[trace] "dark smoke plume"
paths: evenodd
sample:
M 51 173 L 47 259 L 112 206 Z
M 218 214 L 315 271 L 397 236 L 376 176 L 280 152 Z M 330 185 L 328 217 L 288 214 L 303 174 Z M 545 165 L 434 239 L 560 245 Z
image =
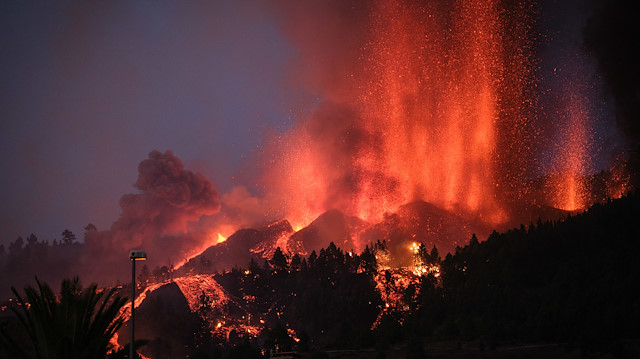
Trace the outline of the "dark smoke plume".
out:
M 139 174 L 135 186 L 141 193 L 124 195 L 120 201 L 122 212 L 120 216 L 112 225 L 111 230 L 101 231 L 91 231 L 86 234 L 85 244 L 88 255 L 86 259 L 85 267 L 90 269 L 92 280 L 101 279 L 124 279 L 123 275 L 127 272 L 128 250 L 137 249 L 146 251 L 149 257 L 149 266 L 166 264 L 171 260 L 181 260 L 201 243 L 202 239 L 197 228 L 193 228 L 202 216 L 212 215 L 220 210 L 220 203 L 218 195 L 213 186 L 203 175 L 186 170 L 182 162 L 169 151 L 162 153 L 155 150 L 149 154 L 149 158 L 141 162 L 138 167 Z

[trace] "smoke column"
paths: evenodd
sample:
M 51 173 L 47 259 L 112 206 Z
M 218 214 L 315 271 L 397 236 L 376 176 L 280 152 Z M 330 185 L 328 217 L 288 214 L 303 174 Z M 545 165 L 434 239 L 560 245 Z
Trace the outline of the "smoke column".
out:
M 203 216 L 211 215 L 220 211 L 220 202 L 217 194 L 212 185 L 203 175 L 186 170 L 182 162 L 169 151 L 164 152 L 154 151 L 149 154 L 149 158 L 141 162 L 138 167 L 139 174 L 135 186 L 141 193 L 123 195 L 120 201 L 122 213 L 107 231 L 88 231 L 85 240 L 86 252 L 84 268 L 88 268 L 94 273 L 85 273 L 90 278 L 111 281 L 116 278 L 126 278 L 128 257 L 128 250 L 141 249 L 148 253 L 150 267 L 167 264 L 171 261 L 181 260 L 198 249 L 203 240 L 202 233 L 198 228 L 197 223 Z

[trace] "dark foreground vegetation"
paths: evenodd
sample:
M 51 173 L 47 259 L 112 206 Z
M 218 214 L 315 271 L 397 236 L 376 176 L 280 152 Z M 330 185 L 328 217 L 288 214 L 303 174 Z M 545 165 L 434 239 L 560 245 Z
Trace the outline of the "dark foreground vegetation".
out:
M 452 358 L 615 357 L 640 357 L 640 300 L 636 294 L 640 286 L 640 269 L 637 258 L 640 253 L 640 201 L 637 193 L 617 200 L 595 205 L 586 212 L 555 222 L 539 222 L 501 233 L 494 233 L 485 241 L 479 242 L 474 235 L 469 244 L 440 260 L 436 252 L 420 251 L 421 260 L 440 263 L 441 272 L 439 279 L 430 274 L 417 277 L 403 288 L 391 279 L 392 273 L 378 270 L 376 255 L 384 254 L 384 243 L 376 243 L 358 255 L 345 252 L 333 245 L 309 256 L 288 258 L 278 251 L 269 262 L 256 263 L 214 276 L 230 295 L 247 303 L 244 309 L 256 314 L 267 329 L 250 336 L 234 331 L 226 337 L 212 336 L 205 318 L 217 316 L 204 307 L 199 313 L 186 313 L 180 324 L 191 333 L 181 333 L 185 355 L 192 358 L 243 358 L 262 357 L 272 351 L 294 351 L 306 357 L 383 358 Z M 8 339 L 18 324 L 10 318 L 4 318 L 1 324 Z M 386 307 L 392 291 L 400 298 Z M 4 339 L 1 355 L 11 358 Z M 160 345 L 155 352 L 161 357 L 163 350 Z
M 280 320 L 308 338 L 312 347 L 339 349 L 373 348 L 379 352 L 388 351 L 399 345 L 421 357 L 421 348 L 429 343 L 457 343 L 449 347 L 463 347 L 463 343 L 475 343 L 476 348 L 488 351 L 527 346 L 535 353 L 534 348 L 555 348 L 555 355 L 579 355 L 598 356 L 607 353 L 617 357 L 638 357 L 640 353 L 640 300 L 636 294 L 640 288 L 640 268 L 637 264 L 640 251 L 640 230 L 637 222 L 640 217 L 640 202 L 636 193 L 621 199 L 595 205 L 586 212 L 569 217 L 562 221 L 533 223 L 501 234 L 493 232 L 483 243 L 473 237 L 468 245 L 448 255 L 441 263 L 441 278 L 425 275 L 402 290 L 401 301 L 381 315 L 374 324 L 385 293 L 374 290 L 373 273 L 365 268 L 375 268 L 375 257 L 367 251 L 360 256 L 351 256 L 332 246 L 300 265 L 278 268 L 265 273 L 254 265 L 249 276 L 238 270 L 221 275 L 219 281 L 237 295 L 254 295 L 258 305 L 274 305 Z M 424 255 L 426 260 L 437 261 L 433 256 Z
M 16 299 L 16 306 L 11 308 L 16 316 L 15 320 L 3 320 L 0 329 L 0 355 L 4 358 L 79 358 L 94 359 L 103 358 L 111 347 L 110 340 L 122 325 L 124 321 L 119 311 L 128 299 L 114 296 L 115 290 L 99 290 L 95 284 L 84 289 L 78 278 L 63 281 L 60 291 L 57 295 L 46 283 L 37 282 L 37 288 L 29 286 L 24 289 L 24 296 L 13 289 Z

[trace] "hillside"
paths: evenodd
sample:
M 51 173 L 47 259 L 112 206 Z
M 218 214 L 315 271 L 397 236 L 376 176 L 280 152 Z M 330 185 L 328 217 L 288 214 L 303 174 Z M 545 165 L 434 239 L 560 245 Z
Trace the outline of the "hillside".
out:
M 269 262 L 255 262 L 213 275 L 198 272 L 199 267 L 191 267 L 191 273 L 175 273 L 172 279 L 152 285 L 140 307 L 140 320 L 147 318 L 154 321 L 142 326 L 150 342 L 147 352 L 169 352 L 220 357 L 239 351 L 254 353 L 245 357 L 257 357 L 257 348 L 267 351 L 278 348 L 306 353 L 333 352 L 344 358 L 373 358 L 385 353 L 387 357 L 406 356 L 422 353 L 435 358 L 507 357 L 509 353 L 527 358 L 543 355 L 553 358 L 570 358 L 582 355 L 591 356 L 637 357 L 640 352 L 639 340 L 640 300 L 635 294 L 639 288 L 640 270 L 637 265 L 637 255 L 640 251 L 640 230 L 636 223 L 640 215 L 638 193 L 592 206 L 588 211 L 557 221 L 540 221 L 501 233 L 493 232 L 486 241 L 479 241 L 475 235 L 465 246 L 458 246 L 443 259 L 423 244 L 409 250 L 412 264 L 399 267 L 383 265 L 379 260 L 394 255 L 390 237 L 384 237 L 358 254 L 345 251 L 332 242 L 308 256 L 284 256 L 277 250 Z M 251 237 L 274 243 L 293 232 L 286 221 L 262 229 L 238 231 L 224 246 L 212 247 L 221 258 L 244 245 L 258 245 Z M 318 230 L 299 233 L 301 249 L 308 235 L 316 245 L 332 239 L 349 239 L 348 220 L 339 213 L 330 212 L 308 229 L 327 223 L 337 226 L 328 238 Z M 181 312 L 181 326 L 172 326 L 172 315 L 159 314 L 158 310 Z M 417 204 L 411 213 L 425 213 L 426 206 Z M 126 324 L 120 338 L 126 338 Z

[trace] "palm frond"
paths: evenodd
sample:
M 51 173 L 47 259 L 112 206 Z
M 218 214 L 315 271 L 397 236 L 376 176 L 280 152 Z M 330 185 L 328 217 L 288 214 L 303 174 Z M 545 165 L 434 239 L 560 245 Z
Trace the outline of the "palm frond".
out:
M 19 322 L 25 329 L 31 343 L 31 350 L 21 348 L 8 336 L 0 331 L 0 343 L 9 349 L 5 350 L 16 357 L 45 359 L 64 358 L 100 359 L 106 356 L 110 340 L 125 321 L 119 311 L 127 303 L 127 298 L 115 296 L 115 289 L 100 291 L 95 283 L 83 288 L 77 276 L 71 280 L 63 280 L 58 297 L 46 283 L 41 283 L 36 277 L 37 289 L 30 286 L 24 288 L 24 297 L 20 295 L 16 289 L 12 288 L 18 303 L 18 308 L 12 308 Z M 33 352 L 33 356 L 29 356 L 28 352 Z

